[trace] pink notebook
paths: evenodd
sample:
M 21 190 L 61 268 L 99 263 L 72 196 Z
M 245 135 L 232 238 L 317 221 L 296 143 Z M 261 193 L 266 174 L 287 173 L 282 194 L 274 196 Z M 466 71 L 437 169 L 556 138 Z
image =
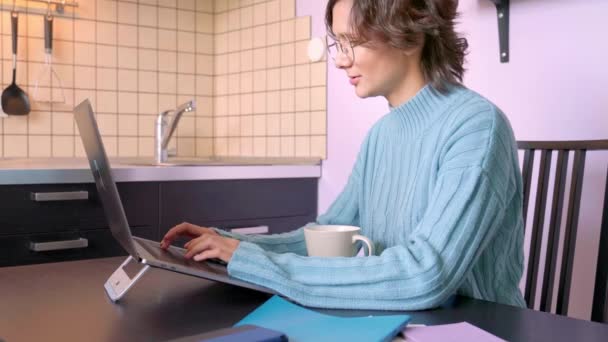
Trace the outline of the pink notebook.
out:
M 492 342 L 505 342 L 505 341 L 473 325 L 466 322 L 459 323 L 431 326 L 419 326 L 409 327 L 403 331 L 406 342 L 435 342 L 458 341 Z

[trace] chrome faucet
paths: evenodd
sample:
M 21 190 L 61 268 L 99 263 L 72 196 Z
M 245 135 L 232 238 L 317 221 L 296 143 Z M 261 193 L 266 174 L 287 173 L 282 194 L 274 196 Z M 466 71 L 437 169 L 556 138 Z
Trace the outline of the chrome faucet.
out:
M 159 114 L 156 120 L 155 133 L 155 162 L 158 164 L 167 162 L 168 154 L 167 147 L 172 136 L 183 113 L 193 111 L 196 107 L 196 102 L 192 100 L 183 104 L 172 110 L 167 110 L 160 113 Z M 171 113 L 173 113 L 170 128 L 169 125 L 168 118 Z

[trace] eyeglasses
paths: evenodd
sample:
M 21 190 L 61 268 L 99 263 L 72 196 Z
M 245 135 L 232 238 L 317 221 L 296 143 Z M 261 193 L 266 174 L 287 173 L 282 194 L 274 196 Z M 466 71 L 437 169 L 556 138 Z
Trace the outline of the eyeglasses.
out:
M 326 35 L 326 44 L 329 56 L 335 61 L 336 61 L 340 54 L 344 54 L 352 64 L 355 59 L 354 48 L 360 44 L 355 44 L 347 38 L 344 38 L 337 41 L 333 39 Z

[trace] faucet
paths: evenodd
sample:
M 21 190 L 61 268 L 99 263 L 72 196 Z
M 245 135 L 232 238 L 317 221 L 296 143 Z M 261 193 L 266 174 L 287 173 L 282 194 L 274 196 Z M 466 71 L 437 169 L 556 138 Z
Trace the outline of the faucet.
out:
M 158 164 L 167 162 L 168 154 L 167 147 L 172 136 L 183 113 L 193 111 L 196 107 L 196 102 L 192 100 L 183 104 L 172 110 L 166 110 L 160 113 L 157 117 L 155 127 L 155 162 Z M 173 118 L 171 121 L 170 128 L 168 120 L 170 113 L 173 113 Z

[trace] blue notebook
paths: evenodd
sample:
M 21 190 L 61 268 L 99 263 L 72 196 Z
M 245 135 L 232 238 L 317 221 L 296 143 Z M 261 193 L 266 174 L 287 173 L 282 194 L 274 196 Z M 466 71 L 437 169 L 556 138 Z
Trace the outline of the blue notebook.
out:
M 319 313 L 294 304 L 278 296 L 274 296 L 252 312 L 234 326 L 248 325 L 255 325 L 282 332 L 292 341 L 298 342 L 315 341 L 391 341 L 407 324 L 410 319 L 408 315 L 369 316 L 363 317 L 337 317 Z
M 240 326 L 216 330 L 209 332 L 170 340 L 166 342 L 170 342 L 240 342 L 244 341 L 251 342 L 288 342 L 287 337 L 282 333 L 261 327 L 249 325 L 244 325 Z

